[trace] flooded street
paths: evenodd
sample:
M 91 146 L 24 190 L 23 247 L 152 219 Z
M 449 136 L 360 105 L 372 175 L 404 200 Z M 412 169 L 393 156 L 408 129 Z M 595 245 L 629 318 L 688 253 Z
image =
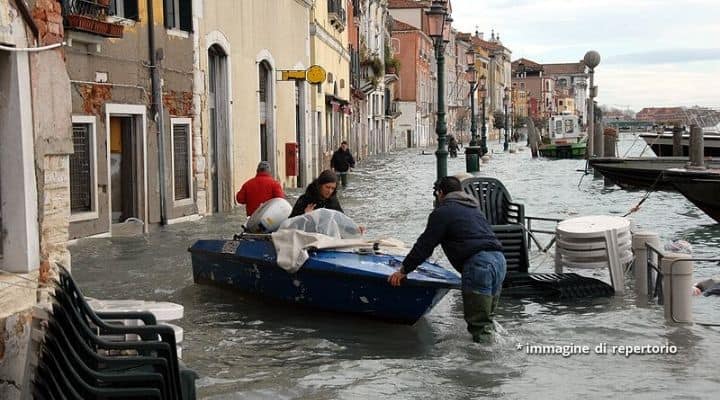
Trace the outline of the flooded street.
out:
M 570 304 L 540 304 L 528 301 L 503 299 L 497 319 L 507 331 L 493 346 L 473 345 L 465 329 L 459 292 L 452 292 L 415 326 L 396 325 L 267 303 L 237 293 L 193 283 L 188 247 L 199 238 L 231 238 L 245 220 L 244 209 L 227 214 L 211 216 L 195 222 L 172 225 L 144 237 L 88 239 L 71 246 L 73 273 L 86 295 L 104 299 L 137 299 L 171 301 L 185 306 L 185 318 L 176 323 L 184 328 L 183 360 L 202 377 L 197 381 L 199 397 L 216 399 L 372 399 L 388 395 L 398 399 L 533 398 L 618 398 L 668 398 L 671 394 L 685 398 L 709 398 L 720 389 L 717 361 L 720 355 L 720 328 L 667 326 L 661 306 L 649 305 L 629 289 L 624 296 Z M 366 227 L 368 237 L 392 236 L 411 244 L 423 229 L 432 205 L 432 183 L 435 179 L 435 158 L 430 149 L 423 156 L 416 148 L 362 161 L 351 175 L 349 187 L 340 193 L 340 201 L 347 214 Z M 500 178 L 518 203 L 525 203 L 526 215 L 563 218 L 593 214 L 624 215 L 645 195 L 645 191 L 627 192 L 615 187 L 605 188 L 601 179 L 581 178 L 584 160 L 533 160 L 527 150 L 512 154 L 494 154 L 490 162 L 481 166 L 481 175 Z M 662 244 L 677 237 L 691 242 L 695 256 L 720 257 L 720 226 L 677 193 L 655 192 L 631 218 L 637 228 L 658 231 Z M 663 345 L 667 343 L 677 346 L 677 354 L 629 355 L 609 354 L 612 345 Z M 568 356 L 527 354 L 524 345 L 590 345 L 591 353 Z M 720 298 L 699 297 L 694 300 L 695 320 L 720 322 Z M 620 155 L 640 153 L 645 143 L 627 134 L 620 144 Z M 553 268 L 552 257 L 534 253 L 532 257 L 535 272 L 550 272 Z M 695 280 L 720 272 L 719 266 L 697 265 Z M 452 175 L 466 170 L 463 156 L 449 160 L 448 171 Z M 606 343 L 608 354 L 595 354 L 593 347 Z M 449 267 L 440 249 L 436 250 L 436 262 Z M 301 191 L 290 192 L 293 202 Z M 605 270 L 596 273 L 607 281 Z M 491 149 L 500 150 L 496 141 Z

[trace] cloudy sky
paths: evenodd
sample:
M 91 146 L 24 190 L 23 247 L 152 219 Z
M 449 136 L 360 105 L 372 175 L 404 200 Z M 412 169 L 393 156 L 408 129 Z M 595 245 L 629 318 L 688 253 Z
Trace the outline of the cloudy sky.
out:
M 599 88 L 598 103 L 621 108 L 629 108 L 638 111 L 645 106 L 701 105 L 720 109 L 720 0 L 452 0 L 454 26 L 461 31 L 470 32 L 477 30 L 484 32 L 487 41 L 492 29 L 500 33 L 501 42 L 511 50 L 513 60 L 522 57 L 541 63 L 575 62 L 581 59 L 587 50 L 594 49 L 601 54 L 602 61 L 596 69 L 596 84 Z

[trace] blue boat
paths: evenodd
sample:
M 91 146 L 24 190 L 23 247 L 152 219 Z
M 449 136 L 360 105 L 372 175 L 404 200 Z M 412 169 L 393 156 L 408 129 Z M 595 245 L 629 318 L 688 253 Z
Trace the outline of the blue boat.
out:
M 382 254 L 323 250 L 309 252 L 310 257 L 296 273 L 290 274 L 276 264 L 276 252 L 272 242 L 268 239 L 237 238 L 233 240 L 198 240 L 190 249 L 195 283 L 227 287 L 266 298 L 327 310 L 360 315 L 372 318 L 410 324 L 414 323 L 433 308 L 450 290 L 460 288 L 460 278 L 457 273 L 427 262 L 411 273 L 401 287 L 392 287 L 386 280 L 397 269 L 396 265 L 403 257 Z

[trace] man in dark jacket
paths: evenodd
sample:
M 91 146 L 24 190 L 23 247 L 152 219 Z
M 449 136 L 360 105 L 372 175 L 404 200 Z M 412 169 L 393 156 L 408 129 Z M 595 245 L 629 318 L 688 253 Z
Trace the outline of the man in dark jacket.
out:
M 497 306 L 502 285 L 506 272 L 506 261 L 502 252 L 502 246 L 493 232 L 475 198 L 463 192 L 460 180 L 454 177 L 444 177 L 438 183 L 436 191 L 439 206 L 430 214 L 426 228 L 402 263 L 402 268 L 391 275 L 387 280 L 394 286 L 399 286 L 409 273 L 431 256 L 436 246 L 440 243 L 448 259 L 455 269 L 462 274 L 462 292 L 465 318 L 467 327 L 475 342 L 489 341 L 495 326 L 491 317 Z
M 349 150 L 347 141 L 342 141 L 340 148 L 334 152 L 331 161 L 331 167 L 340 177 L 341 182 L 343 187 L 347 187 L 347 175 L 349 170 L 355 166 L 355 161 Z
M 279 182 L 274 179 L 270 174 L 270 164 L 266 161 L 261 161 L 258 165 L 256 171 L 256 176 L 245 182 L 236 195 L 236 201 L 240 204 L 246 204 L 246 215 L 250 216 L 259 208 L 261 204 L 271 199 L 279 197 L 284 198 L 284 193 Z
M 316 209 L 325 208 L 343 212 L 337 197 L 337 178 L 335 173 L 329 170 L 325 170 L 314 180 L 307 187 L 305 193 L 298 198 L 289 217 L 291 218 L 300 215 L 310 212 Z

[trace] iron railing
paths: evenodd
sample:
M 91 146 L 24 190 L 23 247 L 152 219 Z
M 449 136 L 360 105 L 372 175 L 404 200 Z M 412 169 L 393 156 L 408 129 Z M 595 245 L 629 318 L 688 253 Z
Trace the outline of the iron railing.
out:
M 96 19 L 100 19 L 107 15 L 109 5 L 105 4 L 101 4 L 97 1 L 87 0 L 62 0 L 63 15 L 80 15 Z

